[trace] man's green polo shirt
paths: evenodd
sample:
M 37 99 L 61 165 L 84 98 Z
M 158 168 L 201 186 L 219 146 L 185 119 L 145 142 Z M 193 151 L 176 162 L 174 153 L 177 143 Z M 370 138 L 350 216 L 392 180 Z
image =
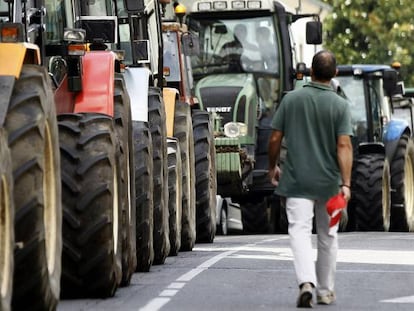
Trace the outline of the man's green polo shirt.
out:
M 314 200 L 319 199 L 326 199 L 338 193 L 341 177 L 337 157 L 337 136 L 342 135 L 352 135 L 351 117 L 349 105 L 345 100 L 336 94 L 330 86 L 314 82 L 310 82 L 299 89 L 286 94 L 272 120 L 272 128 L 283 132 L 287 148 L 286 160 L 283 165 L 279 185 L 276 189 L 276 193 L 282 196 L 288 197 L 305 198 Z

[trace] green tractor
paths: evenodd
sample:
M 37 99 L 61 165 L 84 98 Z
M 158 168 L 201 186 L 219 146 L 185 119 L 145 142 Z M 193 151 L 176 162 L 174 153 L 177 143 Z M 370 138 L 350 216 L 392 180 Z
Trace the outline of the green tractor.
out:
M 269 224 L 271 206 L 278 212 L 278 199 L 273 195 L 274 189 L 268 179 L 268 166 L 267 151 L 268 141 L 271 131 L 270 122 L 273 114 L 284 92 L 292 90 L 294 86 L 294 67 L 291 42 L 289 34 L 291 24 L 300 18 L 309 17 L 314 19 L 307 24 L 307 43 L 312 44 L 320 44 L 322 31 L 318 16 L 314 14 L 298 15 L 287 12 L 284 5 L 280 2 L 271 0 L 251 1 L 194 1 L 190 3 L 183 1 L 184 5 L 188 4 L 188 13 L 185 20 L 190 32 L 199 37 L 199 54 L 191 56 L 193 78 L 195 82 L 194 93 L 199 100 L 200 107 L 210 112 L 213 116 L 216 154 L 217 192 L 222 198 L 229 198 L 240 206 L 244 233 L 268 232 L 276 230 L 276 222 Z

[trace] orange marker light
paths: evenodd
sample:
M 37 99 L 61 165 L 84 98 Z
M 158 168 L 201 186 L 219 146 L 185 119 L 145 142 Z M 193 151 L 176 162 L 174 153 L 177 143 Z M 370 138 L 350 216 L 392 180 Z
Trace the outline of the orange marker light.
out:
M 72 45 L 68 45 L 68 55 L 77 56 L 82 56 L 84 55 L 86 50 L 86 46 L 83 44 L 70 44 Z
M 19 34 L 19 28 L 17 27 L 13 27 L 2 27 L 1 30 L 1 34 L 2 42 L 18 42 Z
M 170 76 L 170 67 L 163 67 L 163 75 L 166 76 Z

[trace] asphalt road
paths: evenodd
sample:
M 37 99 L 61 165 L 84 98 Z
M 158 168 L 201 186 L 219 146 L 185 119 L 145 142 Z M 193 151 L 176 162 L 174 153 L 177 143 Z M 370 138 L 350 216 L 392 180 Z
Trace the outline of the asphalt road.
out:
M 242 235 L 238 236 L 217 236 L 213 244 L 199 244 L 190 252 L 181 252 L 175 257 L 168 257 L 164 265 L 153 266 L 149 273 L 135 273 L 129 287 L 120 288 L 113 298 L 102 300 L 62 300 L 58 308 L 59 311 L 80 310 L 153 311 L 160 310 L 189 311 L 196 310 L 203 311 L 224 310 L 246 311 L 253 310 L 300 310 L 295 307 L 297 291 L 288 237 L 284 235 Z M 327 306 L 315 305 L 314 310 L 366 310 L 373 311 L 414 310 L 414 233 L 356 233 L 340 233 L 336 285 L 337 301 L 334 305 Z

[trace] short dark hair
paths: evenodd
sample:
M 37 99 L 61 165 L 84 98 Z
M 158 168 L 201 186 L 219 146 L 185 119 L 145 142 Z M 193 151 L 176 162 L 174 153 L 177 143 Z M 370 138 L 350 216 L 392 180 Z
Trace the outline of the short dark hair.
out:
M 312 68 L 314 77 L 318 80 L 325 81 L 329 81 L 335 76 L 337 67 L 336 63 L 336 59 L 333 53 L 329 51 L 323 50 L 316 53 L 313 58 L 312 63 Z

